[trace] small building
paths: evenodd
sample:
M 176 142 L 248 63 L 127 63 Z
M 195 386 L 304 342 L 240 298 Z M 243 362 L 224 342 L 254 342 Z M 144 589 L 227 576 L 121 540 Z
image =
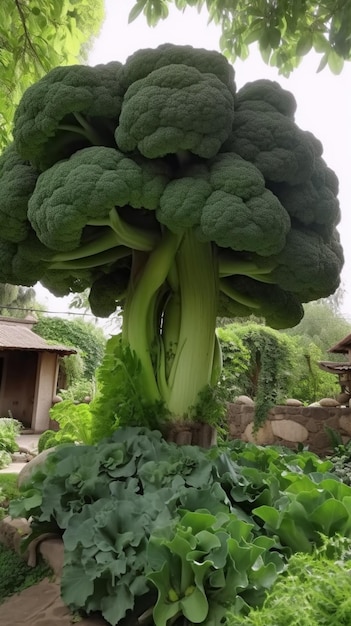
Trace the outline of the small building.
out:
M 351 398 L 351 333 L 343 339 L 328 350 L 329 353 L 343 354 L 347 358 L 342 362 L 324 361 L 319 363 L 319 367 L 323 370 L 338 376 L 341 389 L 341 393 L 344 397 L 339 400 L 344 403 Z
M 35 333 L 32 329 L 37 320 L 33 317 L 29 316 L 23 319 L 0 317 L 0 417 L 12 417 L 20 421 L 26 429 L 30 429 L 35 432 L 41 432 L 47 429 L 50 423 L 49 412 L 56 394 L 59 368 L 59 358 L 78 352 L 74 348 L 58 345 L 51 345 Z

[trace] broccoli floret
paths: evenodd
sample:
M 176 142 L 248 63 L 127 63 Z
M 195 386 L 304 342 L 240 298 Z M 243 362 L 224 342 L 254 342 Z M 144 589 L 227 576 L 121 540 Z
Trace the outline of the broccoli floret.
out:
M 35 187 L 39 173 L 35 170 L 31 164 L 20 158 L 13 145 L 10 145 L 3 153 L 0 157 L 0 226 L 1 236 L 8 241 L 13 242 L 19 242 L 24 240 L 27 236 L 29 228 L 29 224 L 27 219 L 28 201 Z
M 191 46 L 181 46 L 167 43 L 161 45 L 155 49 L 146 49 L 138 50 L 128 58 L 121 71 L 121 81 L 125 90 L 133 83 L 147 76 L 158 69 L 172 65 L 186 65 L 192 68 L 196 68 L 200 72 L 206 74 L 210 73 L 214 75 L 234 94 L 236 90 L 234 79 L 234 72 L 233 68 L 227 61 L 223 55 L 215 51 L 209 51 L 205 49 L 195 49 Z
M 103 145 L 109 135 L 111 139 L 121 110 L 123 91 L 118 78 L 122 65 L 116 61 L 107 64 L 94 67 L 79 65 L 55 68 L 34 85 L 28 88 L 21 100 L 16 112 L 13 132 L 16 150 L 23 159 L 27 159 L 41 170 L 45 169 L 61 158 L 67 157 L 78 149 L 94 144 Z
M 338 188 L 338 180 L 333 171 L 328 168 L 323 159 L 319 157 L 315 162 L 315 166 L 311 178 L 304 183 L 299 185 L 277 184 L 271 184 L 270 188 L 279 199 L 291 217 L 296 219 L 303 225 L 308 226 L 314 223 L 314 228 L 322 234 L 340 222 L 340 212 L 339 203 L 337 198 Z M 325 228 L 319 229 L 318 224 Z
M 339 284 L 339 275 L 344 261 L 342 249 L 337 233 L 327 242 L 317 233 L 306 228 L 301 230 L 293 229 L 288 233 L 286 245 L 276 258 L 277 265 L 270 275 L 271 280 L 295 294 L 303 302 L 307 302 L 312 299 L 318 299 L 326 297 L 330 294 L 330 290 L 335 291 Z
M 162 167 L 160 162 L 146 162 L 141 165 L 115 149 L 104 147 L 91 147 L 77 152 L 68 160 L 60 162 L 41 174 L 28 204 L 28 218 L 42 243 L 51 249 L 61 251 L 77 249 L 82 243 L 83 229 L 88 226 L 110 227 L 115 234 L 111 239 L 110 249 L 122 243 L 138 249 L 150 249 L 154 243 L 150 235 L 129 229 L 126 225 L 122 228 L 115 206 L 129 205 L 136 208 L 156 209 L 167 180 L 167 167 Z M 102 250 L 106 249 L 105 243 Z M 97 247 L 96 252 L 101 252 Z
M 267 324 L 276 329 L 282 329 L 289 328 L 298 324 L 301 320 L 304 314 L 302 305 L 297 296 L 287 291 L 285 291 L 276 285 L 265 284 L 246 276 L 234 276 L 220 280 L 220 312 L 223 317 L 248 317 L 252 314 L 258 317 L 264 318 Z
M 315 145 L 310 135 L 301 130 L 288 118 L 280 113 L 239 110 L 235 116 L 232 133 L 229 139 L 224 144 L 222 151 L 234 151 L 248 161 L 252 162 L 262 173 L 267 181 L 284 182 L 294 185 L 305 182 L 310 178 L 313 172 L 316 158 Z
M 232 127 L 234 112 L 233 97 L 228 88 L 213 74 L 203 74 L 194 67 L 173 64 L 155 70 L 145 77 L 135 82 L 130 86 L 125 95 L 118 127 L 116 131 L 116 143 L 122 151 L 128 152 L 137 148 L 146 158 L 154 158 L 181 151 L 188 151 L 205 158 L 210 158 L 216 154 L 224 141 L 228 138 Z
M 296 101 L 293 94 L 283 89 L 277 82 L 264 79 L 260 79 L 246 84 L 237 92 L 237 110 L 249 109 L 257 111 L 267 112 L 271 111 L 280 113 L 292 119 L 293 120 L 296 109 Z
M 263 176 L 256 167 L 235 154 L 228 153 L 219 155 L 203 166 L 189 168 L 189 175 L 170 182 L 162 196 L 157 214 L 157 219 L 175 233 L 184 228 L 196 227 L 200 238 L 207 241 L 213 241 L 221 247 L 228 248 L 239 251 L 253 251 L 265 256 L 279 252 L 285 244 L 285 238 L 290 228 L 289 216 L 276 197 L 266 188 Z
M 127 294 L 130 271 L 130 267 L 121 266 L 107 274 L 102 275 L 94 281 L 91 287 L 89 295 L 89 303 L 92 313 L 98 317 L 107 317 L 116 311 L 117 306 L 123 306 Z

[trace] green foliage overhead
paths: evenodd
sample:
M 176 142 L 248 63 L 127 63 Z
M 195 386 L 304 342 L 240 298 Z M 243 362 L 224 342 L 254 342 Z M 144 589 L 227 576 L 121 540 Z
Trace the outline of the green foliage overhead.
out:
M 351 6 L 348 1 L 330 0 L 323 2 L 312 0 L 301 1 L 295 0 L 253 0 L 249 2 L 242 0 L 137 0 L 130 13 L 129 20 L 133 21 L 140 13 L 144 14 L 150 26 L 155 26 L 159 20 L 168 18 L 169 4 L 174 4 L 180 11 L 188 7 L 206 8 L 209 14 L 209 19 L 220 26 L 222 33 L 220 39 L 221 50 L 233 60 L 237 58 L 245 59 L 248 55 L 250 44 L 257 43 L 263 59 L 266 63 L 278 67 L 281 73 L 287 75 L 298 65 L 306 54 L 313 50 L 320 55 L 319 72 L 326 66 L 336 75 L 343 70 L 344 60 L 351 60 Z
M 104 0 L 78 0 L 25 0 L 2 0 L 0 6 L 0 38 L 1 44 L 0 67 L 0 152 L 8 143 L 11 131 L 14 112 L 24 90 L 56 65 L 67 65 L 85 59 L 91 39 L 98 34 L 104 15 Z
M 329 536 L 339 533 L 351 537 L 349 507 L 351 488 L 332 478 L 329 472 L 332 464 L 307 451 L 296 453 L 284 448 L 262 447 L 237 441 L 227 446 L 206 451 L 195 446 L 182 446 L 166 443 L 158 432 L 144 429 L 126 428 L 117 430 L 112 437 L 94 446 L 60 445 L 22 486 L 22 498 L 11 503 L 10 515 L 31 518 L 32 533 L 22 547 L 44 532 L 56 532 L 63 536 L 65 556 L 62 578 L 62 598 L 72 609 L 90 612 L 100 611 L 110 625 L 122 623 L 127 614 L 130 625 L 136 626 L 141 615 L 146 613 L 159 626 L 164 626 L 171 618 L 179 626 L 186 620 L 190 623 L 218 624 L 230 605 L 244 616 L 250 606 L 261 605 L 266 591 L 284 568 L 286 557 L 296 550 L 310 551 L 322 542 L 320 533 Z
M 36 304 L 36 296 L 34 288 L 26 288 L 18 285 L 0 284 L 0 315 L 19 318 L 24 318 L 30 309 L 40 309 L 41 305 Z
M 93 379 L 96 369 L 100 363 L 104 352 L 105 340 L 102 330 L 91 323 L 80 320 L 66 320 L 61 318 L 51 317 L 43 317 L 33 326 L 33 331 L 48 341 L 74 347 L 78 349 L 84 363 L 84 377 L 89 380 Z
M 198 411 L 209 387 L 215 384 L 220 372 L 220 355 L 215 336 L 216 315 L 245 317 L 253 313 L 275 329 L 296 325 L 303 315 L 302 302 L 328 296 L 338 287 L 343 258 L 337 227 L 340 218 L 337 178 L 322 159 L 322 145 L 310 132 L 299 129 L 294 120 L 295 98 L 273 81 L 257 80 L 236 91 L 233 68 L 222 54 L 201 49 L 165 44 L 156 49 L 136 51 L 124 65 L 114 62 L 92 68 L 85 66 L 57 67 L 28 89 L 17 107 L 14 122 L 14 143 L 0 156 L 0 281 L 30 285 L 39 280 L 57 296 L 90 289 L 89 301 L 94 314 L 106 317 L 120 306 L 123 310 L 121 361 L 130 379 L 138 375 L 136 408 L 162 405 L 171 417 L 193 419 L 202 415 Z

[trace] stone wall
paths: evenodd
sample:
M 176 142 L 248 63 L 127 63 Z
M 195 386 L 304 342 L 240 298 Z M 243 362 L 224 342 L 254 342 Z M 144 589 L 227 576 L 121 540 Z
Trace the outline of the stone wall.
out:
M 321 456 L 331 453 L 333 449 L 330 438 L 326 431 L 326 426 L 339 433 L 344 443 L 351 439 L 351 408 L 339 406 L 328 407 L 324 406 L 276 406 L 269 413 L 266 422 L 254 436 L 253 432 L 254 406 L 240 402 L 228 404 L 228 422 L 230 438 L 253 442 L 260 445 L 282 445 L 295 449 L 301 444 Z

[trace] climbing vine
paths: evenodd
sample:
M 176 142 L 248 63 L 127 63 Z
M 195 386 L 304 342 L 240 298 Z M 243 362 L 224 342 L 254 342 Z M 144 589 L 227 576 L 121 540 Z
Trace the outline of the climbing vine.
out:
M 236 394 L 245 394 L 255 399 L 255 426 L 256 430 L 264 423 L 271 408 L 288 395 L 292 384 L 291 376 L 293 343 L 290 339 L 279 332 L 259 324 L 231 324 L 216 331 L 221 341 L 224 367 L 221 384 L 226 386 L 232 395 L 226 399 L 231 401 Z

